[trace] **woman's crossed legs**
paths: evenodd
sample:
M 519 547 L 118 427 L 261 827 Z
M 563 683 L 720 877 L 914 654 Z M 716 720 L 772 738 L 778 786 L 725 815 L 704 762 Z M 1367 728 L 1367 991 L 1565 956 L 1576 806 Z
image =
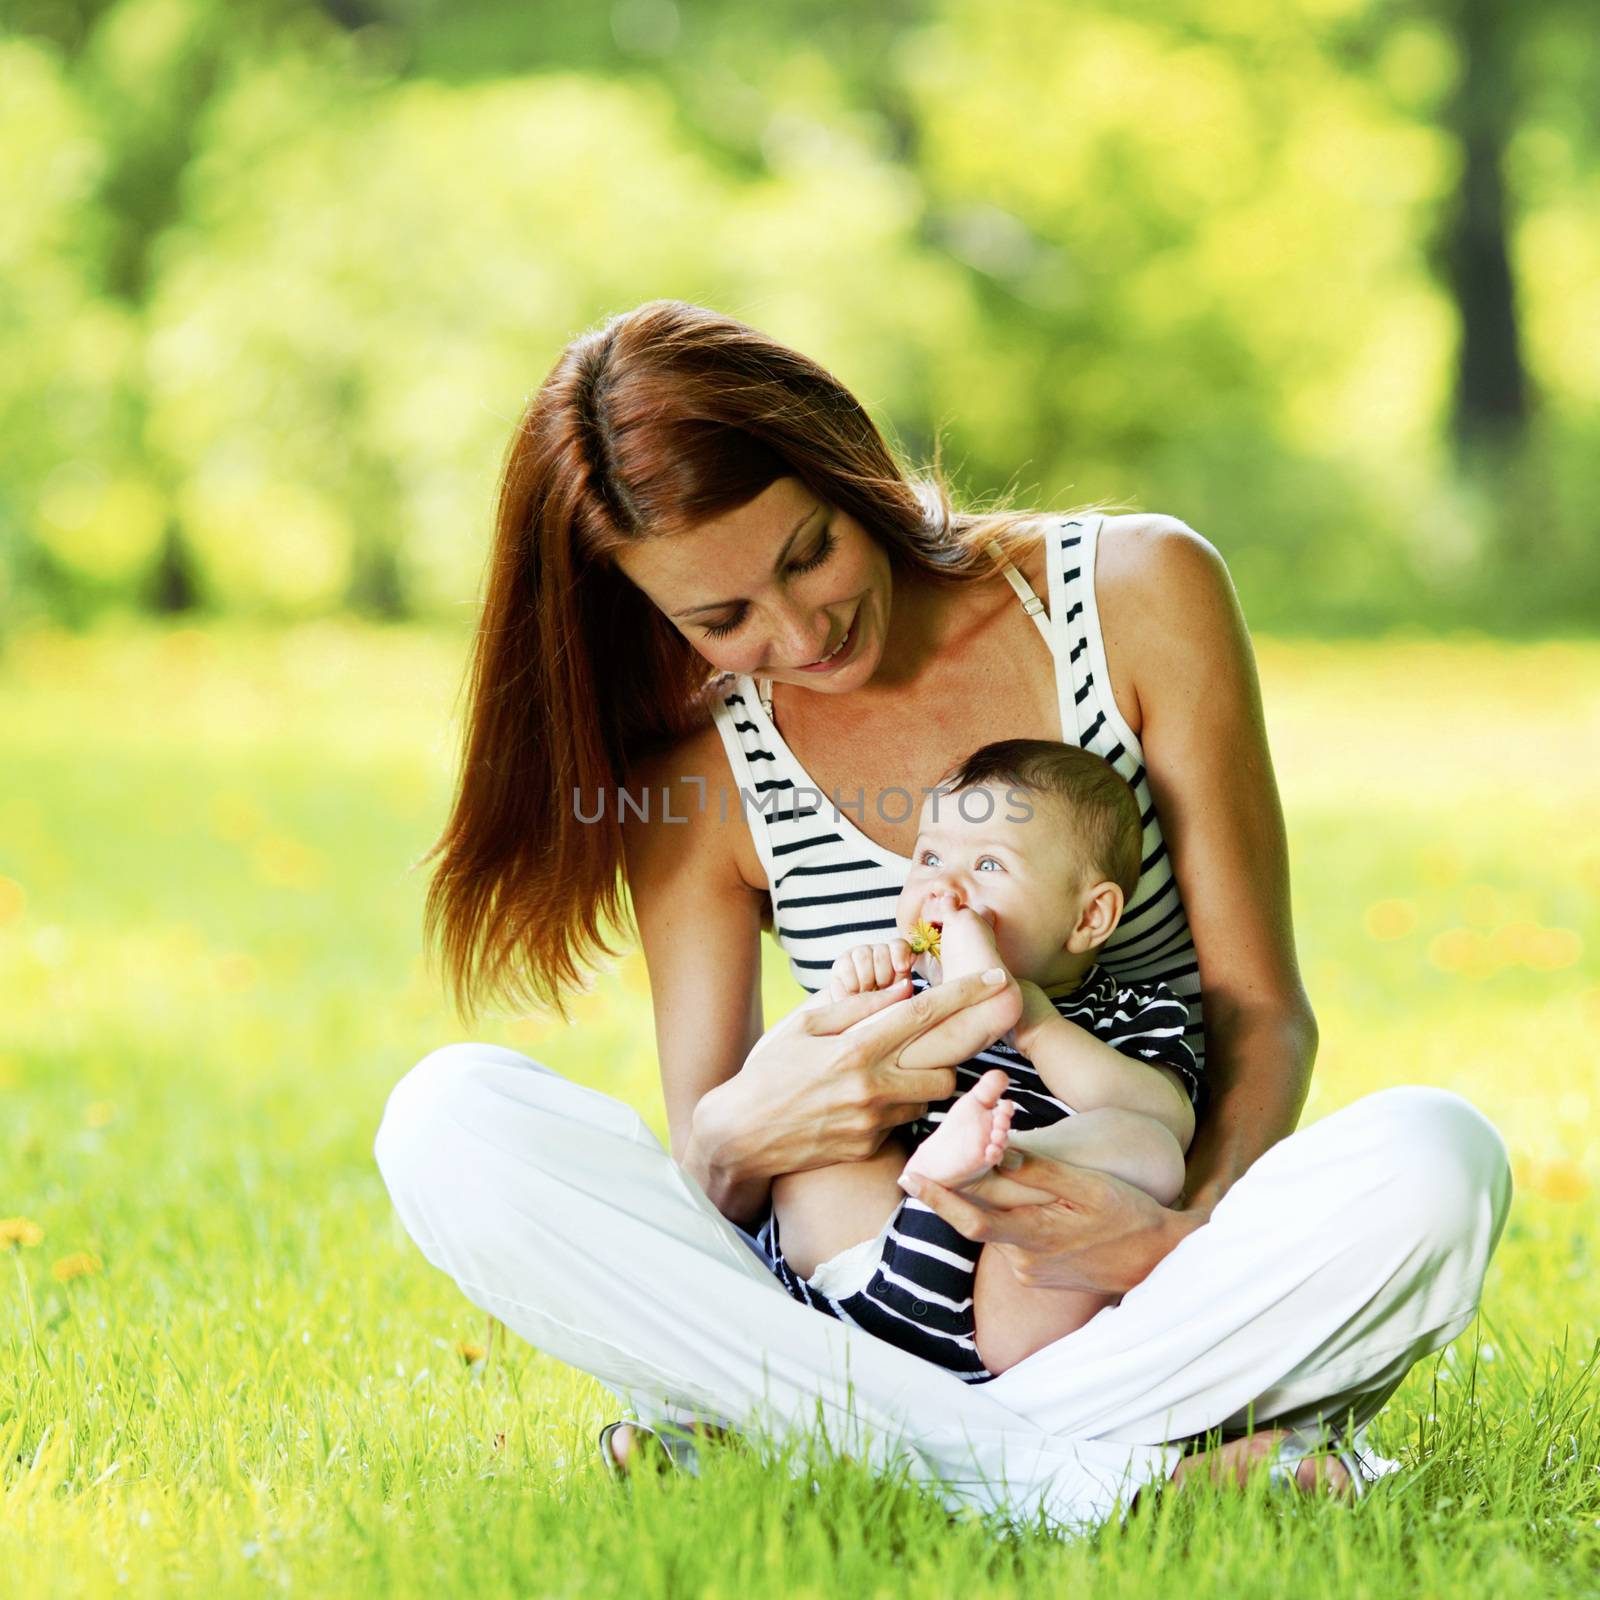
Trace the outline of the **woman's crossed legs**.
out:
M 881 1341 L 792 1302 L 738 1231 L 720 1215 L 629 1107 L 500 1046 L 461 1043 L 431 1053 L 394 1089 L 376 1143 L 377 1160 L 403 1222 L 423 1252 L 474 1301 L 540 1349 L 599 1378 L 651 1418 L 691 1412 L 755 1436 L 821 1424 L 835 1447 L 877 1466 L 904 1450 L 916 1476 L 939 1482 L 948 1504 L 1011 1510 L 1079 1528 L 1099 1522 L 1177 1464 L 1176 1439 L 1255 1424 L 1365 1423 L 1417 1358 L 1449 1341 L 1471 1320 L 1510 1196 L 1504 1147 L 1490 1124 L 1464 1100 L 1443 1091 L 1408 1087 L 1375 1094 L 1295 1134 L 1267 1152 L 1219 1204 L 1210 1222 L 1184 1241 L 1135 1289 L 1080 1329 L 976 1389 Z

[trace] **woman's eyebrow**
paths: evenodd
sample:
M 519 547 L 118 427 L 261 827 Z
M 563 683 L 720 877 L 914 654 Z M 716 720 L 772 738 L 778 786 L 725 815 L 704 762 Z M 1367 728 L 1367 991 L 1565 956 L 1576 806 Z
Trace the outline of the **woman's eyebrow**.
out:
M 773 568 L 774 572 L 778 571 L 787 559 L 789 551 L 795 540 L 821 508 L 820 504 L 812 507 L 792 529 L 779 554 Z M 736 606 L 745 602 L 741 599 L 705 603 L 671 613 L 676 618 L 686 617 L 702 611 Z

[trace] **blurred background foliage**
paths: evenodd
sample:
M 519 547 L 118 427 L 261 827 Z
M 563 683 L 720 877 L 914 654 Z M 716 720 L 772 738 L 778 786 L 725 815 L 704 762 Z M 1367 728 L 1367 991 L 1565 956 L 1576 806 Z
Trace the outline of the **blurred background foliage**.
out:
M 1062 507 L 1104 498 L 1182 515 L 1229 557 L 1252 623 L 1282 632 L 1469 626 L 1505 632 L 1587 629 L 1600 613 L 1600 70 L 1587 3 L 1487 0 L 1079 0 L 796 0 L 553 4 L 546 0 L 5 0 L 0 50 L 0 616 L 81 623 L 110 611 L 465 618 L 477 589 L 496 467 L 513 419 L 568 339 L 604 316 L 655 296 L 685 297 L 743 317 L 828 364 L 862 399 L 910 463 L 940 456 L 967 500 Z

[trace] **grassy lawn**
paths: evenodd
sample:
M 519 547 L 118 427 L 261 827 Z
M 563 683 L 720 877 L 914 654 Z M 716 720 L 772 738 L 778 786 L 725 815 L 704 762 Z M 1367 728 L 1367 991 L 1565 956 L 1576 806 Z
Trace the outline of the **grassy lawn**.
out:
M 1593 1593 L 1600 1584 L 1600 1435 L 1592 1377 L 1600 1314 L 1600 1049 L 1600 644 L 1261 645 L 1263 681 L 1293 843 L 1298 937 L 1324 1040 L 1308 1118 L 1395 1081 L 1446 1084 L 1486 1109 L 1514 1150 L 1518 1200 L 1486 1289 L 1484 1325 L 1408 1380 L 1374 1433 L 1413 1468 L 1353 1509 L 1248 1496 L 1171 1499 L 1090 1541 L 990 1537 L 976 1524 L 951 1525 L 927 1493 L 841 1465 L 790 1481 L 730 1450 L 710 1454 L 701 1479 L 611 1485 L 589 1444 L 610 1398 L 588 1379 L 518 1344 L 483 1361 L 484 1321 L 397 1230 L 369 1153 L 385 1092 L 415 1058 L 467 1030 L 445 1007 L 419 949 L 420 857 L 443 816 L 454 749 L 448 720 L 464 648 L 460 638 L 329 625 L 273 634 L 219 629 L 13 638 L 0 655 L 0 1215 L 37 1224 L 0 1267 L 0 1589 L 20 1595 L 299 1593 L 661 1595 L 1144 1595 Z M 472 1027 L 638 1105 L 661 1133 L 646 977 L 630 954 L 577 1004 L 574 1026 L 506 1017 Z M 799 995 L 768 947 L 768 1020 Z

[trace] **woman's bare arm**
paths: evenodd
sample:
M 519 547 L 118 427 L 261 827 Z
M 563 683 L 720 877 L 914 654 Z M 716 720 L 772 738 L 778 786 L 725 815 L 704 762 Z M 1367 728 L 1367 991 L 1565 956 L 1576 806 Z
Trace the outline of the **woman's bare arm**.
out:
M 892 1127 L 925 1114 L 928 1103 L 952 1093 L 954 1067 L 1014 1025 L 1021 1006 L 1015 984 L 998 991 L 979 979 L 943 986 L 947 992 L 909 998 L 910 983 L 793 1014 L 763 1034 L 760 995 L 760 892 L 749 881 L 759 870 L 740 809 L 719 805 L 718 786 L 729 783 L 725 756 L 714 728 L 637 769 L 629 787 L 653 791 L 647 816 L 628 815 L 623 839 L 629 886 L 651 982 L 659 1059 L 673 1154 L 727 1218 L 745 1225 L 762 1214 L 774 1175 L 872 1155 Z M 659 802 L 663 785 L 672 793 L 671 822 Z
M 1174 518 L 1110 518 L 1100 542 L 1095 583 L 1113 695 L 1141 746 L 1197 950 L 1205 1005 L 1211 1106 L 1188 1156 L 1188 1207 L 1173 1211 L 1111 1176 L 1028 1156 L 1011 1178 L 1056 1197 L 1045 1203 L 997 1209 L 919 1177 L 907 1181 L 913 1192 L 967 1238 L 1002 1250 L 1021 1284 L 1124 1294 L 1208 1217 L 1214 1204 L 1261 1153 L 1293 1129 L 1304 1100 L 1316 1044 L 1316 1025 L 1298 973 L 1290 921 L 1286 835 L 1268 751 L 1253 653 L 1225 563 L 1207 542 Z
M 735 1076 L 763 1031 L 760 973 L 761 892 L 744 880 L 732 828 L 745 826 L 736 812 L 728 819 L 717 804 L 698 804 L 708 789 L 687 780 L 726 781 L 726 764 L 714 726 L 699 733 L 665 755 L 640 764 L 628 783 L 635 796 L 650 793 L 647 818 L 629 814 L 623 827 L 627 881 L 650 981 L 658 1057 L 673 1154 L 726 1216 L 753 1217 L 763 1208 L 769 1183 L 760 1180 L 740 1182 L 710 1167 L 692 1135 L 696 1110 L 704 1095 Z M 663 789 L 671 796 L 670 814 L 662 804 Z
M 1188 1207 L 1204 1214 L 1264 1150 L 1293 1130 L 1305 1098 L 1317 1041 L 1316 1023 L 1298 971 L 1291 923 L 1286 832 L 1268 748 L 1257 673 L 1248 633 L 1225 562 L 1208 542 L 1175 518 L 1146 516 L 1108 519 L 1101 539 L 1096 585 L 1114 694 L 1143 746 L 1149 779 L 1198 955 L 1205 1011 L 1210 1107 L 1188 1156 Z

